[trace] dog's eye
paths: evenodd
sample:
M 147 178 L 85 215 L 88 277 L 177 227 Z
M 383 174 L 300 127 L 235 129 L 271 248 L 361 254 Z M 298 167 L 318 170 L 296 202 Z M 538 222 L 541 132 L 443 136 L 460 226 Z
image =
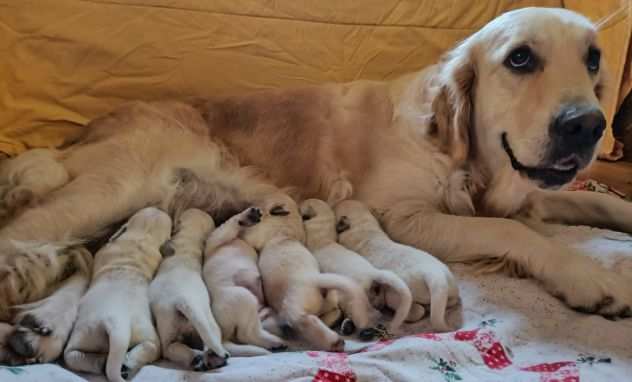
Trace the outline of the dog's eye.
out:
M 586 65 L 587 67 L 589 72 L 593 73 L 597 73 L 599 71 L 600 67 L 601 54 L 600 50 L 594 47 L 590 47 L 586 58 Z
M 519 73 L 530 73 L 534 71 L 537 66 L 537 58 L 530 48 L 527 46 L 522 46 L 513 50 L 505 60 L 504 65 L 513 71 Z

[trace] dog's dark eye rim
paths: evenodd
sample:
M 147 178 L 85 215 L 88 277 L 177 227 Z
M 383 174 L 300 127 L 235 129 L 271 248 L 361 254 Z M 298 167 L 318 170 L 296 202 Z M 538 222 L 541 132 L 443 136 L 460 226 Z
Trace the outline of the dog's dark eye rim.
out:
M 511 70 L 515 72 L 520 74 L 533 72 L 537 67 L 539 62 L 538 58 L 529 46 L 525 45 L 521 45 L 511 51 L 504 61 L 504 65 Z
M 601 51 L 597 48 L 593 46 L 590 46 L 586 58 L 586 65 L 589 72 L 594 73 L 598 72 L 600 68 L 601 55 Z

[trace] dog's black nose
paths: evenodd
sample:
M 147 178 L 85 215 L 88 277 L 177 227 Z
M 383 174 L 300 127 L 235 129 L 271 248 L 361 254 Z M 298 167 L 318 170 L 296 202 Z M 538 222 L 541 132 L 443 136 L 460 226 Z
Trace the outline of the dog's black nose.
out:
M 592 106 L 584 106 L 570 105 L 563 108 L 556 119 L 553 125 L 552 133 L 562 139 L 565 144 L 580 146 L 594 145 L 601 137 L 606 126 L 606 120 L 603 114 L 599 108 Z

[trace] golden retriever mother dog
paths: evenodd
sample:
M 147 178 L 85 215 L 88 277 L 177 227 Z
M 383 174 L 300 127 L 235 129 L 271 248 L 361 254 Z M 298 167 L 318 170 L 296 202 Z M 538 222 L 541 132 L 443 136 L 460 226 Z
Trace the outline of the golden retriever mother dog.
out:
M 67 237 L 85 239 L 147 205 L 170 202 L 171 186 L 183 169 L 208 186 L 200 195 L 189 195 L 191 207 L 204 208 L 216 217 L 241 208 L 280 187 L 293 186 L 300 198 L 342 199 L 352 196 L 370 206 L 392 239 L 424 250 L 446 262 L 481 262 L 485 268 L 533 277 L 575 309 L 614 318 L 632 315 L 632 282 L 537 232 L 540 222 L 591 225 L 632 233 L 632 204 L 600 194 L 560 190 L 594 159 L 606 122 L 599 103 L 607 85 L 595 27 L 587 18 L 563 9 L 527 8 L 502 14 L 446 54 L 438 64 L 391 82 L 363 81 L 180 102 L 133 103 L 90 123 L 77 143 L 60 151 L 58 158 L 70 175 L 71 180 L 13 218 L 0 232 L 2 262 L 20 254 L 10 240 L 58 241 Z M 24 278 L 9 271 L 0 288 L 19 285 Z

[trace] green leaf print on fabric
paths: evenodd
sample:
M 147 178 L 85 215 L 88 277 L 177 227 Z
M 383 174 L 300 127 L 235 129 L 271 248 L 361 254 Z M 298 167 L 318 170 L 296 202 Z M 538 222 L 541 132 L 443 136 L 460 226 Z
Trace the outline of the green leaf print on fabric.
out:
M 429 359 L 435 364 L 429 368 L 438 371 L 443 375 L 446 382 L 450 382 L 459 381 L 463 378 L 457 373 L 456 368 L 457 364 L 453 361 L 447 361 L 442 358 L 437 358 L 429 357 Z

